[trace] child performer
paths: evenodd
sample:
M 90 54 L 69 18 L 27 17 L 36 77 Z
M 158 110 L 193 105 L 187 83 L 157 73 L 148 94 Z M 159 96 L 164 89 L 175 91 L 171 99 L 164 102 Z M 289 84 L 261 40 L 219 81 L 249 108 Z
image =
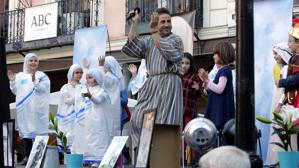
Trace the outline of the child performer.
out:
M 49 119 L 49 110 L 50 88 L 50 81 L 48 77 L 44 72 L 38 71 L 39 60 L 37 55 L 33 53 L 30 53 L 25 56 L 24 61 L 23 68 L 23 72 L 20 72 L 16 75 L 11 71 L 8 72 L 8 77 L 10 81 L 10 88 L 12 92 L 16 95 L 16 105 L 17 123 L 19 130 L 19 134 L 22 139 L 23 137 L 25 148 L 25 156 L 24 160 L 19 164 L 26 165 L 31 151 L 32 145 L 32 140 L 34 140 L 36 136 L 48 135 Z
M 185 127 L 188 122 L 197 117 L 197 111 L 199 100 L 199 99 L 203 90 L 202 86 L 202 82 L 196 74 L 195 66 L 194 65 L 192 55 L 189 53 L 185 52 L 181 62 L 181 75 L 183 90 L 184 113 L 183 116 L 183 127 Z M 191 150 L 190 152 L 189 147 L 187 147 L 188 149 L 187 151 L 186 149 L 187 157 L 185 157 L 187 161 L 193 159 L 198 155 L 196 151 Z
M 68 137 L 67 145 L 70 146 L 73 144 L 74 134 L 74 127 L 75 123 L 76 115 L 80 110 L 82 106 L 81 107 L 82 98 L 81 94 L 82 86 L 80 82 L 82 76 L 83 70 L 81 66 L 77 64 L 73 64 L 69 69 L 67 76 L 68 80 L 68 83 L 64 85 L 63 86 L 60 91 L 60 101 L 58 107 L 58 111 L 56 115 L 58 119 L 58 126 L 61 131 L 65 133 L 67 133 Z
M 122 132 L 123 127 L 126 122 L 130 120 L 130 113 L 127 106 L 128 100 L 127 90 L 125 88 L 124 81 L 122 73 L 122 69 L 118 62 L 117 61 L 113 56 L 107 56 L 105 57 L 104 68 L 106 78 L 104 79 L 107 81 L 109 78 L 109 82 L 106 82 L 108 86 L 106 88 L 114 95 L 115 99 L 118 93 L 120 100 L 118 100 L 119 104 L 120 104 L 119 109 L 114 109 L 119 111 L 121 125 L 120 123 L 120 129 Z M 117 163 L 117 167 L 122 168 L 120 167 L 124 167 L 123 162 L 123 156 L 121 155 L 118 160 Z M 127 160 L 130 160 L 127 147 L 125 147 L 122 153 L 126 156 Z M 110 85 L 113 86 L 115 83 L 118 87 L 119 88 L 118 92 L 119 91 L 117 94 L 116 90 L 111 90 Z
M 125 110 L 125 106 L 127 106 L 128 101 L 128 97 L 126 88 L 125 88 L 123 76 L 121 67 L 117 61 L 113 56 L 106 56 L 105 59 L 104 66 L 104 70 L 106 74 L 107 77 L 114 79 L 114 81 L 116 81 L 119 87 L 120 94 L 121 114 L 121 128 L 122 130 L 123 126 L 128 120 L 129 115 L 130 115 L 128 111 Z
M 88 161 L 94 162 L 93 167 L 98 167 L 98 164 L 102 159 L 113 137 L 119 135 L 119 130 L 115 129 L 115 125 L 120 124 L 120 115 L 119 111 L 115 111 L 114 108 L 110 108 L 113 106 L 110 96 L 113 96 L 105 87 L 104 83 L 106 79 L 104 74 L 101 70 L 92 69 L 87 71 L 86 76 L 86 80 L 88 87 L 88 92 L 81 94 L 85 97 L 89 98 L 92 103 L 92 108 L 85 118 L 84 141 L 84 158 L 87 162 Z M 115 89 L 118 90 L 117 86 Z M 119 103 L 116 104 L 119 105 Z
M 214 56 L 213 56 L 215 64 L 218 66 L 218 71 L 216 75 L 214 80 L 212 81 L 208 79 L 208 73 L 204 69 L 200 69 L 198 73 L 199 77 L 204 81 L 205 88 L 208 89 L 208 100 L 207 105 L 205 111 L 205 117 L 211 120 L 216 126 L 218 130 L 222 130 L 225 123 L 230 119 L 234 118 L 235 114 L 234 97 L 233 89 L 232 68 L 227 65 L 234 61 L 235 57 L 235 52 L 233 47 L 230 43 L 226 42 L 218 42 L 214 48 Z
M 275 111 L 280 111 L 280 107 L 282 106 L 284 98 L 284 88 L 279 88 L 277 85 L 279 80 L 281 79 L 285 79 L 287 76 L 288 67 L 288 63 L 292 55 L 292 52 L 290 51 L 287 43 L 277 43 L 273 48 L 273 55 L 276 62 L 276 63 L 273 68 L 274 84 L 274 91 L 272 103 L 271 116 L 273 115 L 272 112 Z M 270 128 L 270 134 L 268 150 L 267 155 L 267 160 L 270 165 L 273 165 L 278 163 L 278 151 L 281 151 L 281 149 L 275 145 L 270 143 L 273 142 L 279 142 L 279 137 L 276 135 L 272 135 L 273 130 L 271 126 Z

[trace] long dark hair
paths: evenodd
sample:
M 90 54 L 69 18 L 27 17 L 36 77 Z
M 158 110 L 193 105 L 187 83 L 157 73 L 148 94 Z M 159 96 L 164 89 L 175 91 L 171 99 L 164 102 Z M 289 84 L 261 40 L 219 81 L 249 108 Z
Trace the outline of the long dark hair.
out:
M 194 73 L 196 73 L 196 69 L 193 61 L 193 57 L 190 53 L 186 52 L 184 52 L 183 58 L 185 58 L 189 59 L 190 63 L 190 67 L 188 71 L 188 73 L 196 74 Z

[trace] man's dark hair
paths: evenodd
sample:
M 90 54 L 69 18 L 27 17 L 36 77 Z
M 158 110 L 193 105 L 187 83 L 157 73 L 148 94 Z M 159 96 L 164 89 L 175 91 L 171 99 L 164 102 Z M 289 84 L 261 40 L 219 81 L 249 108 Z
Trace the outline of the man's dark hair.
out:
M 168 9 L 163 7 L 162 8 L 158 8 L 156 11 L 159 15 L 163 14 L 167 14 L 170 15 L 170 13 Z

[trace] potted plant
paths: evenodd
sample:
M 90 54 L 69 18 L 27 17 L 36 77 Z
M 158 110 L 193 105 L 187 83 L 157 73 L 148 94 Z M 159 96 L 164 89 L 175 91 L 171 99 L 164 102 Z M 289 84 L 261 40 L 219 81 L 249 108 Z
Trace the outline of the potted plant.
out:
M 294 151 L 293 147 L 291 143 L 291 136 L 294 134 L 298 134 L 299 132 L 299 124 L 295 122 L 298 118 L 299 113 L 299 109 L 289 105 L 283 105 L 280 112 L 273 112 L 274 119 L 270 120 L 262 117 L 256 117 L 257 120 L 263 123 L 268 124 L 272 124 L 273 131 L 272 135 L 277 134 L 280 140 L 280 142 L 271 142 L 271 144 L 274 144 L 282 148 L 284 151 L 277 153 L 279 154 L 279 158 L 280 166 L 282 168 L 297 167 L 299 162 L 299 152 Z M 290 164 L 294 164 L 295 165 L 290 165 Z
M 54 131 L 54 136 L 55 134 L 56 138 L 62 143 L 57 145 L 63 152 L 67 167 L 70 168 L 77 167 L 75 168 L 82 167 L 83 157 L 83 155 L 81 154 L 71 154 L 69 148 L 69 147 L 67 144 L 67 133 L 64 132 L 59 129 L 58 125 L 58 121 L 54 114 L 54 113 L 51 112 L 49 118 L 50 118 L 50 122 Z

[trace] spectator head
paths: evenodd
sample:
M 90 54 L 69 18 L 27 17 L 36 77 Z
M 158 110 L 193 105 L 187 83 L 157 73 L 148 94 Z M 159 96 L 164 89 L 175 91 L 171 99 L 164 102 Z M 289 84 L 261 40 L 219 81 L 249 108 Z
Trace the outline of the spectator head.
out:
M 250 168 L 250 160 L 248 154 L 240 149 L 234 146 L 221 146 L 210 151 L 201 157 L 199 162 L 200 168 Z

